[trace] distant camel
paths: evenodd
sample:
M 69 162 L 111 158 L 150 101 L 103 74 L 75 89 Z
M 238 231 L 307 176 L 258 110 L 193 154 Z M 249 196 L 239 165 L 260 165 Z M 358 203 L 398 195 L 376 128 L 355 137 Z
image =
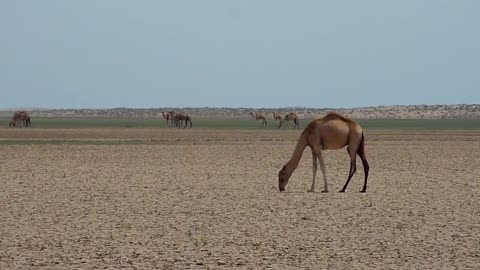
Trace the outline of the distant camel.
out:
M 17 122 L 19 122 L 20 121 L 23 125 L 25 127 L 30 127 L 31 125 L 31 119 L 28 113 L 24 111 L 16 111 L 12 117 L 12 118 L 9 124 L 9 127 L 15 127 Z
M 282 118 L 280 114 L 280 113 L 275 112 L 271 113 L 273 114 L 273 117 L 275 121 L 280 121 L 281 123 Z
M 258 120 L 262 120 L 262 124 L 261 125 L 262 127 L 266 127 L 267 125 L 267 121 L 265 116 L 264 115 L 257 112 L 255 114 L 252 112 L 248 113 L 254 118 L 255 118 L 258 123 Z
M 185 125 L 182 127 L 185 128 L 189 123 L 189 127 L 192 128 L 192 124 L 191 117 L 187 114 L 175 114 L 173 117 L 174 123 L 175 121 L 175 126 L 179 128 L 182 126 L 182 122 L 185 121 Z
M 162 112 L 162 117 L 166 119 L 167 126 L 169 127 L 173 127 L 174 123 L 173 122 L 173 117 L 175 114 L 175 112 L 174 111 L 170 111 L 168 112 Z
M 312 185 L 309 192 L 313 192 L 315 188 L 315 180 L 318 162 L 319 161 L 324 180 L 324 190 L 321 192 L 328 192 L 326 170 L 321 150 L 337 150 L 346 146 L 350 157 L 350 169 L 348 179 L 340 192 L 344 192 L 356 170 L 356 155 L 359 155 L 362 161 L 364 169 L 365 177 L 363 188 L 360 192 L 366 192 L 369 169 L 369 165 L 366 158 L 365 151 L 364 135 L 361 127 L 356 122 L 335 113 L 330 113 L 323 118 L 312 121 L 304 130 L 299 138 L 293 154 L 291 158 L 283 167 L 279 172 L 279 190 L 284 191 L 289 179 L 293 172 L 298 166 L 304 150 L 308 145 L 311 148 L 313 161 L 313 176 Z
M 299 122 L 299 120 L 296 114 L 294 113 L 287 113 L 283 119 L 284 120 L 280 120 L 279 128 L 281 128 L 284 123 L 288 121 L 293 121 L 295 125 L 294 128 L 298 128 L 300 127 Z

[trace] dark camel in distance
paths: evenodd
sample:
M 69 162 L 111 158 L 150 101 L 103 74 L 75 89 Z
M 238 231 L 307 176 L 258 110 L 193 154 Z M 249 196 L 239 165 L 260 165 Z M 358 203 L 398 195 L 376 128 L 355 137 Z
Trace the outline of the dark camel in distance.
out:
M 279 129 L 280 128 L 281 128 L 285 122 L 292 121 L 293 121 L 295 125 L 294 127 L 295 129 L 300 127 L 299 122 L 299 120 L 296 114 L 296 113 L 291 112 L 293 113 L 290 113 L 286 114 L 282 121 L 282 119 L 280 119 Z
M 328 192 L 328 188 L 325 164 L 323 159 L 321 150 L 337 150 L 346 146 L 350 157 L 350 169 L 348 179 L 340 192 L 344 192 L 356 170 L 356 158 L 357 154 L 361 158 L 364 168 L 365 178 L 363 188 L 360 192 L 366 192 L 369 169 L 369 165 L 366 158 L 365 151 L 364 135 L 361 127 L 356 122 L 335 113 L 329 113 L 325 117 L 312 121 L 304 130 L 299 138 L 293 154 L 291 158 L 283 167 L 279 172 L 279 190 L 284 191 L 289 179 L 293 172 L 298 166 L 305 148 L 309 146 L 312 152 L 313 166 L 313 176 L 312 185 L 309 192 L 313 192 L 315 188 L 315 180 L 317 169 L 318 160 L 319 161 L 324 180 L 324 190 L 321 192 Z
M 262 127 L 266 127 L 267 125 L 267 121 L 265 116 L 264 115 L 257 112 L 255 114 L 252 112 L 248 113 L 254 118 L 257 120 L 255 121 L 262 120 L 262 124 L 261 125 Z
M 175 114 L 173 117 L 174 122 L 176 127 L 180 128 L 182 126 L 183 122 L 184 121 L 185 121 L 185 125 L 182 127 L 185 128 L 189 123 L 189 127 L 192 128 L 192 124 L 191 117 L 187 114 Z
M 26 111 L 16 111 L 12 117 L 11 121 L 9 123 L 9 127 L 15 127 L 17 122 L 20 120 L 24 127 L 30 127 L 31 125 L 31 119 L 29 115 Z

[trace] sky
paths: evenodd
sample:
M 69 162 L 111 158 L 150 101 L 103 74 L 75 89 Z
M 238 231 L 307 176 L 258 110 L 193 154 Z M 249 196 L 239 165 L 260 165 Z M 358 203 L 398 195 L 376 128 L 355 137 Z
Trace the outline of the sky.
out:
M 218 0 L 132 1 L 122 0 L 42 1 L 0 0 L 0 108 L 90 108 L 225 107 L 277 108 L 282 107 L 342 108 L 389 105 L 480 103 L 480 1 L 474 0 L 333 1 L 249 0 L 236 1 Z

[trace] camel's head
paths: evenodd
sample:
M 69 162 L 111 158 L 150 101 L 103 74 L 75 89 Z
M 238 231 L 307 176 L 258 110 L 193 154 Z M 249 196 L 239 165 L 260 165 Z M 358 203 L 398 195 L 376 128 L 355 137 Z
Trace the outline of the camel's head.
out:
M 279 181 L 279 189 L 281 192 L 285 190 L 285 187 L 288 183 L 289 179 L 291 175 L 292 174 L 288 171 L 286 166 L 282 166 L 284 167 L 279 171 L 278 177 Z

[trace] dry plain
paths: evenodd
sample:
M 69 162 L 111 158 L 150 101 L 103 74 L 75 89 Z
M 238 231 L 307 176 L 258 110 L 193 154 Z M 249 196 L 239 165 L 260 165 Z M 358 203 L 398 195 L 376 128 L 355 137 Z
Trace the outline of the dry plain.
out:
M 349 160 L 345 150 L 324 152 L 331 193 L 306 193 L 311 181 L 311 155 L 307 149 L 285 192 L 279 193 L 277 187 L 277 172 L 290 156 L 300 131 L 282 130 L 213 130 L 119 129 L 0 129 L 0 269 L 314 269 L 480 269 L 480 131 L 394 131 L 366 130 L 366 151 L 372 168 L 368 192 L 360 195 L 363 173 L 361 165 L 345 194 L 337 193 L 347 178 Z

